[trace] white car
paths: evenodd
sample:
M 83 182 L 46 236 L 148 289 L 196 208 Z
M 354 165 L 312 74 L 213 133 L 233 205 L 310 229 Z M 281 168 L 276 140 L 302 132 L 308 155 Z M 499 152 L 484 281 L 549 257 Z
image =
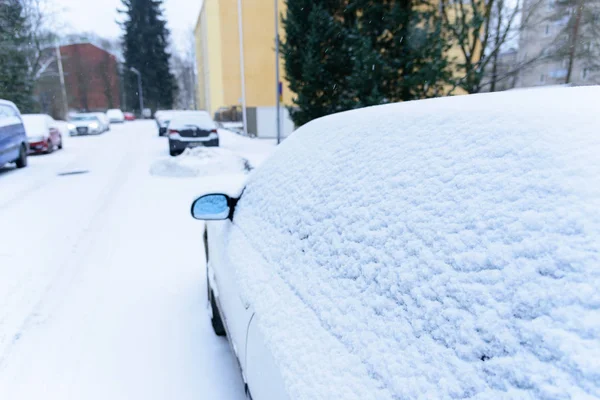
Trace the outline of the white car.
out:
M 192 216 L 207 221 L 205 235 L 209 313 L 215 333 L 227 336 L 241 369 L 248 392 L 253 400 L 276 399 L 515 399 L 596 398 L 600 396 L 600 167 L 600 115 L 597 108 L 600 86 L 472 95 L 386 105 L 342 113 L 316 120 L 299 129 L 249 178 L 245 188 L 217 188 L 193 202 Z
M 103 132 L 110 131 L 110 122 L 108 117 L 105 113 L 99 112 L 93 112 L 95 113 L 90 113 L 97 117 L 100 123 L 101 128 Z
M 63 149 L 63 140 L 62 135 L 57 126 L 56 122 L 51 116 L 44 114 L 24 114 L 21 115 L 29 143 L 29 150 L 33 153 L 38 153 L 42 152 L 47 153 L 51 153 L 56 149 Z
M 103 122 L 99 116 L 94 113 L 82 113 L 71 115 L 68 126 L 70 136 L 77 136 L 93 134 L 101 134 L 107 130 Z
M 125 121 L 125 116 L 123 112 L 119 109 L 109 109 L 106 113 L 107 116 L 111 124 L 112 123 L 124 123 Z

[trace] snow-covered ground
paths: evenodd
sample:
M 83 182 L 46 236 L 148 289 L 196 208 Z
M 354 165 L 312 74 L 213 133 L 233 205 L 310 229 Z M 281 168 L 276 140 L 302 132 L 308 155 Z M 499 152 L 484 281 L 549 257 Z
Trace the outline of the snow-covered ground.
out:
M 215 185 L 240 184 L 244 178 L 243 171 L 227 170 L 228 175 L 215 175 L 214 168 L 206 178 L 199 167 L 192 178 L 184 179 L 152 175 L 150 171 L 155 162 L 167 156 L 166 139 L 158 137 L 154 121 L 140 121 L 112 127 L 112 131 L 100 136 L 65 138 L 65 149 L 50 155 L 33 156 L 27 169 L 17 170 L 10 166 L 0 169 L 0 399 L 231 399 L 244 398 L 241 377 L 225 339 L 214 337 L 205 311 L 206 291 L 200 223 L 189 216 L 189 206 L 194 197 Z M 274 149 L 272 143 L 244 138 L 221 130 L 222 151 L 230 158 L 247 160 L 255 167 Z

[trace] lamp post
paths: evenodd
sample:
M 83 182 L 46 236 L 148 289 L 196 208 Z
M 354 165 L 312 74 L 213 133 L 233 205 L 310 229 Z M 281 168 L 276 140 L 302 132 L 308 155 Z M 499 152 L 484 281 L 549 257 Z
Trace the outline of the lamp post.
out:
M 143 99 L 142 84 L 141 75 L 140 71 L 133 67 L 130 67 L 130 71 L 136 74 L 137 75 L 138 85 L 138 89 L 140 108 L 140 114 L 143 119 L 144 107 Z
M 244 135 L 248 136 L 246 101 L 245 74 L 244 47 L 243 23 L 242 8 L 242 1 L 238 0 L 237 4 L 238 12 L 238 23 L 240 63 L 241 85 L 242 114 Z
M 280 82 L 279 55 L 279 36 L 278 32 L 279 28 L 278 1 L 279 0 L 274 0 L 275 18 L 275 43 L 276 83 L 276 120 L 277 144 L 281 144 L 281 125 L 280 104 L 281 96 L 282 92 Z

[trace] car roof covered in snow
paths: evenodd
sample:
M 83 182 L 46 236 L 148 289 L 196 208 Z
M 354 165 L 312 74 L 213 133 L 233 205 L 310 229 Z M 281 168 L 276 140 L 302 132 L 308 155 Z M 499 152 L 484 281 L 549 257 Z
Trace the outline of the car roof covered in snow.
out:
M 205 116 L 212 119 L 207 111 L 201 110 L 160 110 L 155 112 L 155 119 L 165 120 L 169 120 L 177 116 Z
M 333 115 L 312 122 L 299 129 L 251 176 L 237 207 L 229 247 L 244 297 L 252 304 L 268 346 L 276 360 L 292 399 L 505 398 L 590 398 L 600 396 L 600 172 L 600 87 L 520 91 L 445 98 L 380 106 Z
M 171 129 L 183 129 L 186 127 L 193 126 L 197 127 L 201 129 L 206 129 L 211 130 L 216 129 L 216 125 L 209 115 L 206 115 L 198 113 L 191 113 L 189 114 L 177 114 L 173 115 L 168 126 L 170 130 Z
M 37 135 L 48 134 L 49 123 L 52 121 L 51 117 L 45 114 L 22 114 L 21 116 L 27 135 Z

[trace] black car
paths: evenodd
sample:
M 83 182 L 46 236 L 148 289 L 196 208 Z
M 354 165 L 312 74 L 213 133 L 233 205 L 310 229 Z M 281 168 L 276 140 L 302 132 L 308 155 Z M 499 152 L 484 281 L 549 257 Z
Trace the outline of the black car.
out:
M 219 138 L 216 125 L 209 116 L 196 114 L 197 115 L 180 115 L 172 119 L 168 126 L 169 151 L 171 156 L 175 156 L 181 154 L 187 148 L 198 147 L 200 146 L 213 147 L 219 146 Z

